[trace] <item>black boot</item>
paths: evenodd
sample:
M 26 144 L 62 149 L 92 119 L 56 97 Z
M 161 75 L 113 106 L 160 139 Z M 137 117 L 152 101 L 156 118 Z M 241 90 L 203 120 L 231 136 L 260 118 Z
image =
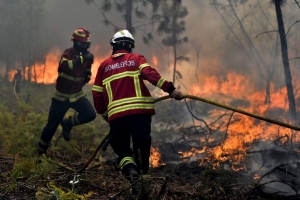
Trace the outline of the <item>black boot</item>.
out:
M 62 120 L 64 121 L 61 122 L 62 130 L 62 134 L 64 138 L 66 141 L 70 141 L 71 139 L 71 131 L 73 126 L 70 118 L 70 117 Z
M 43 154 L 46 154 L 47 150 L 49 146 L 49 143 L 43 142 L 45 141 L 40 140 L 38 143 L 38 154 L 39 156 Z
M 128 168 L 127 172 L 128 170 L 128 175 L 131 177 L 139 177 L 139 172 L 138 174 L 137 170 L 132 167 Z
M 131 180 L 133 178 L 138 178 L 139 176 L 139 174 L 137 170 L 136 166 L 132 165 L 134 164 L 130 164 L 126 166 L 122 170 L 123 177 L 124 175 L 127 180 Z
M 134 149 L 134 158 L 137 164 L 137 166 L 140 172 L 144 175 L 148 174 L 149 168 L 150 149 L 151 148 L 143 148 L 141 149 Z

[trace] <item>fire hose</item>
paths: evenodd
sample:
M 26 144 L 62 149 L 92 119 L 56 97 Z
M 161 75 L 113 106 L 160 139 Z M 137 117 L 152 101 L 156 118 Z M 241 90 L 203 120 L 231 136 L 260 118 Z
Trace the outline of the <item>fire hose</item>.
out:
M 207 103 L 220 107 L 236 112 L 252 117 L 268 122 L 275 124 L 298 131 L 300 131 L 300 127 L 291 125 L 280 121 L 269 118 L 252 113 L 243 110 L 238 108 L 226 105 L 210 100 L 192 95 L 183 94 L 183 98 L 186 99 L 192 99 L 197 101 L 201 101 Z M 83 171 L 84 171 L 97 154 L 100 149 L 106 149 L 106 148 L 109 143 L 109 132 L 102 140 L 101 142 L 88 161 L 81 169 L 76 172 L 79 173 Z M 154 103 L 155 103 L 168 99 L 172 98 L 172 97 L 168 95 L 166 96 L 165 96 L 154 99 Z

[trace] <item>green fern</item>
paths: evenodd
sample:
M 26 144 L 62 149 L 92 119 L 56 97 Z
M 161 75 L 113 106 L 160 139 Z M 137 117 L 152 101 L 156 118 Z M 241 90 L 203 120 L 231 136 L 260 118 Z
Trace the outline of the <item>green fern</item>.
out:
M 37 200 L 46 200 L 52 198 L 50 197 L 55 197 L 60 200 L 75 200 L 73 199 L 81 200 L 85 200 L 92 196 L 93 192 L 89 192 L 86 194 L 81 195 L 79 194 L 74 193 L 70 190 L 69 190 L 66 192 L 61 189 L 52 182 L 51 182 L 47 184 L 47 187 L 40 187 L 36 193 L 35 197 L 36 197 Z

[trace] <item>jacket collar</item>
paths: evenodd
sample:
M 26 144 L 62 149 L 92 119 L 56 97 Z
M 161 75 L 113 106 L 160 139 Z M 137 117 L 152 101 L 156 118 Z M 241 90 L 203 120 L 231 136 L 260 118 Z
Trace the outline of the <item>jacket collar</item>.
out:
M 124 50 L 118 50 L 112 55 L 113 59 L 115 57 L 117 57 L 121 55 L 129 53 L 128 51 Z

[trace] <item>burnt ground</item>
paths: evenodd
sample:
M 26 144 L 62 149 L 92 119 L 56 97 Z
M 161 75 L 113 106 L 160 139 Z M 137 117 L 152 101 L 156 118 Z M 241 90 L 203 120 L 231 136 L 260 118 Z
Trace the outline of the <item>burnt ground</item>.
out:
M 80 181 L 75 185 L 73 192 L 82 195 L 78 198 L 62 195 L 58 198 L 54 196 L 53 191 L 57 190 L 66 193 L 72 189 L 72 185 L 68 182 L 74 178 L 74 172 L 70 171 L 68 167 L 72 167 L 77 169 L 81 169 L 83 164 L 74 163 L 61 161 L 53 163 L 54 169 L 47 172 L 45 176 L 34 177 L 34 175 L 28 175 L 26 178 L 19 175 L 17 179 L 13 171 L 15 161 L 11 158 L 1 158 L 0 160 L 0 199 L 51 199 L 134 199 L 153 199 L 157 200 L 162 199 L 169 200 L 182 199 L 186 200 L 193 199 L 213 200 L 222 199 L 267 199 L 273 200 L 280 199 L 297 199 L 297 196 L 281 196 L 275 193 L 269 194 L 263 191 L 263 186 L 259 185 L 255 185 L 253 178 L 247 176 L 240 172 L 228 171 L 213 169 L 208 166 L 199 166 L 199 162 L 194 162 L 163 165 L 159 167 L 151 169 L 150 176 L 144 177 L 135 184 L 136 193 L 132 192 L 129 181 L 126 180 L 115 167 L 113 160 L 100 163 L 92 162 L 86 170 L 79 174 Z M 83 198 L 83 194 L 87 194 L 90 192 L 90 197 Z M 36 197 L 39 193 L 39 198 Z

